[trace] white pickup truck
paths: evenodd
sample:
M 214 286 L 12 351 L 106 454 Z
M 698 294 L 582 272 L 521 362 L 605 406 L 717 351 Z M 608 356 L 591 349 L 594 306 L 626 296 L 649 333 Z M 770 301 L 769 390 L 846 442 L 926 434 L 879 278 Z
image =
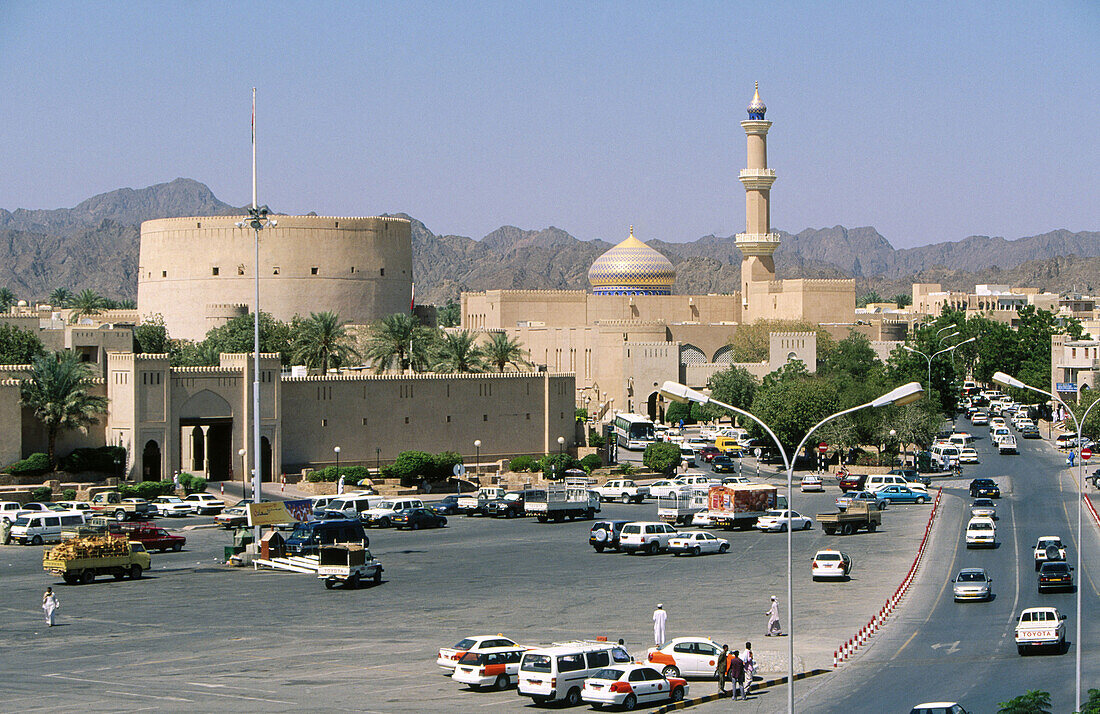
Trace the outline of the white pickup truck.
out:
M 600 494 L 601 501 L 607 501 L 618 500 L 625 504 L 630 502 L 641 503 L 650 495 L 649 486 L 638 486 L 633 480 L 625 479 L 609 480 L 601 486 L 591 488 Z
M 1040 570 L 1042 563 L 1049 561 L 1064 561 L 1066 558 L 1066 550 L 1059 536 L 1040 536 L 1037 541 L 1033 551 L 1034 557 L 1034 567 L 1036 571 Z
M 381 563 L 372 556 L 369 550 L 357 544 L 322 545 L 319 551 L 319 559 L 318 578 L 324 580 L 326 588 L 331 589 L 341 582 L 346 588 L 356 589 L 361 581 L 370 579 L 375 585 L 381 582 L 383 570 Z
M 1019 654 L 1024 655 L 1028 649 L 1048 648 L 1054 648 L 1060 652 L 1063 648 L 1065 640 L 1065 615 L 1061 615 L 1057 609 L 1052 607 L 1035 607 L 1022 610 L 1015 632 L 1015 638 Z
M 525 495 L 525 511 L 527 515 L 534 515 L 539 522 L 571 520 L 578 518 L 593 519 L 600 509 L 600 496 L 589 487 L 587 478 L 571 478 L 562 483 L 551 483 L 540 496 L 532 495 Z M 530 494 L 533 489 L 525 488 L 525 494 Z
M 486 507 L 490 502 L 503 499 L 506 494 L 506 489 L 502 487 L 480 487 L 477 492 L 468 496 L 460 496 L 457 502 L 457 509 L 459 513 L 466 515 L 486 515 Z

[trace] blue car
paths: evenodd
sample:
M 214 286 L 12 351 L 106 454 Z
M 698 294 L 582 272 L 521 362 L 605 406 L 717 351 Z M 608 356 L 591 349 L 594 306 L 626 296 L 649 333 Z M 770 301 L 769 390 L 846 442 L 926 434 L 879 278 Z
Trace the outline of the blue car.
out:
M 883 504 L 888 505 L 895 503 L 911 503 L 924 504 L 928 499 L 928 494 L 908 488 L 909 487 L 894 484 L 887 486 L 875 492 Z

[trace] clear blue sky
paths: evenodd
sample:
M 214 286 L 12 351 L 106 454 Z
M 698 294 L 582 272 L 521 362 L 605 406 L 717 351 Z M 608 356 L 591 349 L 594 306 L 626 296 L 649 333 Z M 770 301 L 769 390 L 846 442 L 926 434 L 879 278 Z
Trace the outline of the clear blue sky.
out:
M 436 232 L 480 237 L 504 223 L 532 229 L 555 225 L 583 239 L 621 239 L 633 223 L 640 239 L 686 240 L 744 230 L 744 198 L 736 173 L 745 163 L 745 138 L 739 125 L 757 79 L 772 122 L 768 156 L 779 177 L 773 191 L 773 225 L 794 232 L 807 227 L 875 225 L 898 248 L 985 233 L 1013 238 L 1057 228 L 1100 231 L 1100 2 L 936 3 L 368 2 L 5 2 L 0 9 L 0 208 L 68 207 L 96 193 L 189 177 L 207 183 L 221 199 L 239 205 L 249 201 L 249 89 L 258 86 L 260 199 L 278 211 L 349 215 L 407 211 Z

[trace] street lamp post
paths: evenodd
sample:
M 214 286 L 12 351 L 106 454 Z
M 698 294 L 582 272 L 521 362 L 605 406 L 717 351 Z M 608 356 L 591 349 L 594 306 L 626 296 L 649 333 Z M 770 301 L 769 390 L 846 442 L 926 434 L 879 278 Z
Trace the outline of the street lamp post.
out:
M 559 446 L 559 454 L 564 454 L 564 449 L 565 439 L 562 435 L 557 438 L 557 442 Z
M 336 482 L 339 483 L 340 479 L 340 471 L 339 460 L 341 451 L 341 447 L 337 445 L 333 450 L 335 455 L 336 477 Z
M 1081 711 L 1082 685 L 1081 681 L 1082 659 L 1082 601 L 1081 597 L 1082 559 L 1083 542 L 1082 535 L 1083 493 L 1077 493 L 1077 552 L 1076 565 L 1078 584 L 1076 591 L 1075 662 L 1075 711 Z M 996 372 L 991 379 L 996 383 L 1005 386 L 1028 390 L 1047 396 L 1062 405 L 1073 419 L 1075 424 L 1077 437 L 1077 448 L 1079 449 L 1082 436 L 1082 426 L 1085 422 L 1090 411 L 1099 403 L 1100 399 L 1094 400 L 1079 419 L 1064 401 L 1055 394 L 1029 385 L 1003 372 Z M 1078 458 L 1078 490 L 1084 490 L 1084 459 Z
M 759 418 L 749 412 L 713 399 L 707 395 L 678 383 L 666 381 L 660 389 L 661 396 L 681 403 L 696 402 L 701 404 L 712 403 L 753 420 L 771 437 L 781 454 L 787 474 L 787 506 L 788 512 L 793 500 L 793 477 L 794 461 L 788 455 L 782 443 L 769 426 Z M 841 416 L 869 407 L 909 404 L 921 398 L 925 392 L 918 383 L 912 382 L 898 387 L 873 401 L 838 412 L 823 419 L 809 429 L 794 452 L 795 459 L 802 450 L 813 432 L 826 423 Z M 792 532 L 788 514 L 787 538 L 788 665 L 787 669 L 788 713 L 794 714 L 794 676 L 793 577 Z
M 482 443 L 480 439 L 474 441 L 475 451 L 476 449 L 475 458 L 475 477 L 480 486 L 480 448 Z
M 246 500 L 248 470 L 247 469 L 247 459 L 246 457 L 247 453 L 246 449 L 242 448 L 238 450 L 238 454 L 241 458 L 242 462 L 242 500 Z
M 926 392 L 931 393 L 931 362 L 935 357 L 952 351 L 963 345 L 976 340 L 976 337 L 972 337 L 957 344 L 934 353 L 930 356 L 923 352 L 907 345 L 902 345 L 903 349 L 912 353 L 918 354 L 925 358 L 927 362 L 927 373 Z

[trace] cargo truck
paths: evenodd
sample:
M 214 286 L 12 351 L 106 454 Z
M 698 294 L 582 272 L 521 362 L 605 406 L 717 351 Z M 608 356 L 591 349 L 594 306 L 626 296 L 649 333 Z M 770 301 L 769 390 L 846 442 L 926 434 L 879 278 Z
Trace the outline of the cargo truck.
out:
M 658 520 L 676 525 L 690 525 L 694 514 L 707 510 L 709 506 L 709 488 L 692 487 L 686 486 L 665 496 L 657 497 L 657 512 Z
M 108 535 L 103 537 L 75 538 L 64 542 L 43 554 L 43 567 L 45 571 L 62 577 L 67 584 L 91 583 L 96 576 L 110 574 L 118 581 L 128 576 L 132 579 L 140 579 L 144 571 L 150 569 L 151 559 L 143 544 Z
M 90 501 L 90 513 L 113 516 L 117 521 L 132 520 L 142 518 L 148 518 L 154 516 L 154 510 L 151 504 L 144 499 L 132 498 L 123 498 L 119 492 L 115 491 L 96 493 Z
M 853 501 L 845 511 L 833 513 L 820 513 L 816 515 L 816 519 L 826 534 L 850 535 L 862 529 L 872 532 L 876 531 L 882 520 L 882 511 L 867 501 Z
M 712 524 L 727 529 L 750 529 L 754 527 L 758 518 L 767 511 L 776 507 L 777 501 L 777 490 L 775 486 L 760 484 L 713 485 L 709 490 L 707 511 Z
M 557 522 L 567 519 L 585 518 L 590 520 L 601 510 L 600 497 L 597 492 L 590 490 L 588 478 L 570 478 L 561 483 L 549 484 L 541 496 L 534 493 L 535 489 L 525 489 L 525 514 L 536 516 L 539 522 L 546 522 L 550 520 Z
M 372 556 L 369 550 L 358 544 L 337 544 L 320 546 L 319 555 L 318 579 L 324 579 L 326 588 L 331 589 L 338 583 L 343 583 L 346 588 L 356 589 L 362 580 L 369 579 L 375 584 L 381 583 L 383 570 L 381 563 Z

